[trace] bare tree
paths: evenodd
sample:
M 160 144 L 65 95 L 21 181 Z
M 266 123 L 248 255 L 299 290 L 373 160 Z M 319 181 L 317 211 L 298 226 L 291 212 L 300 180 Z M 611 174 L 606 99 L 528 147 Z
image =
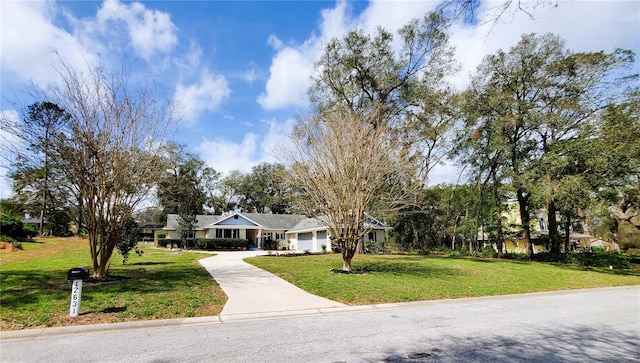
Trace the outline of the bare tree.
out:
M 294 148 L 286 154 L 292 167 L 291 180 L 292 186 L 301 192 L 309 205 L 313 215 L 327 217 L 329 230 L 340 246 L 343 259 L 343 270 L 351 272 L 351 262 L 359 242 L 367 231 L 364 223 L 367 213 L 377 211 L 371 210 L 374 206 L 380 209 L 395 209 L 403 205 L 410 190 L 406 186 L 412 183 L 406 180 L 415 173 L 415 165 L 410 165 L 405 153 L 401 153 L 402 148 L 390 137 L 384 128 L 374 126 L 373 113 L 357 113 L 345 111 L 338 111 L 307 119 L 298 125 L 293 133 Z
M 156 102 L 148 89 L 140 86 L 130 87 L 128 71 L 124 68 L 119 72 L 112 73 L 100 68 L 91 68 L 83 74 L 66 63 L 58 71 L 61 81 L 45 90 L 37 92 L 44 98 L 60 106 L 69 116 L 63 129 L 55 135 L 55 140 L 51 144 L 51 158 L 63 173 L 77 196 L 85 219 L 95 279 L 106 276 L 110 258 L 119 239 L 135 208 L 145 197 L 161 176 L 166 167 L 163 155 L 164 142 L 168 128 L 172 120 L 172 110 Z

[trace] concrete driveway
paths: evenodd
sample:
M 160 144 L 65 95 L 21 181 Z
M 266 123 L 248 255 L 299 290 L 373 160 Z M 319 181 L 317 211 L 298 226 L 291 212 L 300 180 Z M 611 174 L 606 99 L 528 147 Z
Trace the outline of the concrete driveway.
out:
M 229 298 L 220 315 L 221 321 L 242 320 L 250 316 L 255 317 L 305 315 L 312 310 L 344 307 L 344 304 L 311 294 L 270 273 L 244 262 L 244 258 L 267 254 L 263 251 L 241 251 L 237 252 L 219 252 L 216 256 L 198 260 L 218 283 Z

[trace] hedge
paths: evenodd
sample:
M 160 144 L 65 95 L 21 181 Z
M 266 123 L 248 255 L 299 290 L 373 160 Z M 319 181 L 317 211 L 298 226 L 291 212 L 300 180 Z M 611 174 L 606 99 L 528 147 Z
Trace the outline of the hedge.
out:
M 200 249 L 210 250 L 231 249 L 248 249 L 249 245 L 249 241 L 245 239 L 219 238 L 215 239 L 207 239 L 201 238 L 195 240 L 195 247 L 193 244 L 192 240 L 187 240 L 188 248 L 194 247 Z M 158 239 L 158 247 L 182 248 L 183 244 L 181 239 Z
M 221 249 L 248 249 L 249 245 L 249 241 L 246 239 L 220 238 L 210 239 L 201 238 L 195 240 L 196 247 L 200 249 L 212 250 Z

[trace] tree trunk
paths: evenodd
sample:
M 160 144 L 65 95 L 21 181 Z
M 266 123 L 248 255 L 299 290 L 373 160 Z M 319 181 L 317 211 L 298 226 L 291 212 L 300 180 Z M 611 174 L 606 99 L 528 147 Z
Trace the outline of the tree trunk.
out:
M 565 213 L 565 223 L 564 230 L 565 234 L 564 241 L 564 252 L 567 253 L 569 252 L 570 238 L 570 236 L 571 216 L 567 213 L 566 215 Z
M 610 229 L 612 236 L 613 242 L 618 243 L 619 243 L 619 223 L 617 219 L 613 218 L 612 221 L 613 219 Z
M 497 238 L 496 245 L 498 254 L 498 258 L 504 257 L 503 247 L 504 243 L 504 236 L 502 226 L 502 200 L 498 189 L 497 180 L 495 173 L 495 167 L 492 171 L 492 185 L 493 183 L 492 191 L 496 208 L 496 224 Z
M 342 244 L 341 242 L 342 248 L 343 266 L 342 270 L 345 271 L 352 272 L 351 262 L 353 257 L 355 253 L 355 248 L 345 241 L 343 240 Z
M 359 238 L 356 247 L 356 254 L 365 254 L 364 242 L 364 238 Z
M 556 215 L 556 211 L 555 202 L 552 198 L 547 204 L 548 216 L 549 238 L 551 243 L 551 252 L 558 260 L 560 256 L 560 246 Z
M 413 250 L 418 249 L 419 243 L 419 233 L 414 221 L 412 219 L 412 233 L 413 237 L 412 242 Z
M 522 229 L 523 241 L 525 245 L 525 253 L 528 259 L 532 261 L 533 255 L 533 245 L 531 240 L 530 227 L 530 215 L 528 207 L 529 194 L 520 188 L 517 191 L 517 196 L 519 207 L 519 212 L 522 224 Z

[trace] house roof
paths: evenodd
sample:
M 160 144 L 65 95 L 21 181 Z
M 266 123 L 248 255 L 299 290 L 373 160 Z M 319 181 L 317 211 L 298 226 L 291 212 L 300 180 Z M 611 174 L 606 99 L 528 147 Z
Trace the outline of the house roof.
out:
M 296 232 L 309 231 L 323 229 L 329 224 L 328 217 L 324 216 L 310 218 L 304 215 L 274 214 L 246 213 L 234 213 L 226 215 L 198 215 L 195 229 L 213 228 L 218 227 L 229 228 L 234 225 L 225 222 L 236 216 L 242 219 L 237 225 L 246 227 L 246 221 L 251 222 L 257 226 L 253 227 L 268 230 L 284 230 L 290 232 Z M 367 229 L 391 229 L 391 227 L 387 226 L 369 215 L 367 215 L 364 226 Z M 179 229 L 178 214 L 169 214 L 167 217 L 167 226 L 163 229 Z
M 202 229 L 206 227 L 215 227 L 217 224 L 235 216 L 240 216 L 247 220 L 256 224 L 260 228 L 270 230 L 289 230 L 300 221 L 308 217 L 301 215 L 271 214 L 247 213 L 234 213 L 227 215 L 198 215 L 196 219 L 197 219 L 196 229 Z M 164 229 L 178 229 L 178 214 L 169 214 L 167 217 L 167 225 Z
M 310 218 L 306 218 L 302 220 L 287 232 L 299 232 L 310 231 L 320 229 L 324 229 L 328 224 L 328 219 L 325 215 L 320 217 Z
M 302 220 L 307 218 L 306 216 L 302 215 L 274 214 L 246 213 L 237 213 L 240 215 L 266 229 L 281 230 L 288 230 L 290 229 Z
M 329 220 L 327 216 L 321 216 L 313 218 L 307 218 L 301 221 L 287 232 L 304 232 L 316 230 L 325 229 L 329 224 Z M 366 214 L 364 225 L 364 229 L 392 229 L 392 228 L 379 221 L 368 214 Z
M 222 216 L 218 215 L 197 215 L 196 219 L 197 221 L 196 226 L 195 224 L 195 229 L 201 229 L 205 226 L 209 225 L 223 218 Z M 165 229 L 178 229 L 179 225 L 178 220 L 178 214 L 167 214 L 167 224 Z

